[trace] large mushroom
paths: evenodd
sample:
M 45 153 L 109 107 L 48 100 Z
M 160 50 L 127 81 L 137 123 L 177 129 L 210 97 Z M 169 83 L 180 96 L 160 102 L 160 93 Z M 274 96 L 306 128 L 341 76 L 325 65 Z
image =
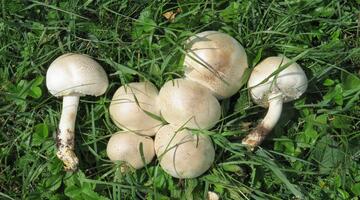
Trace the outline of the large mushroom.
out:
M 153 136 L 163 123 L 161 121 L 156 119 L 155 117 L 160 115 L 160 109 L 157 104 L 158 90 L 152 83 L 148 82 L 142 82 L 134 83 L 136 82 L 123 86 L 121 86 L 115 93 L 112 99 L 109 109 L 110 115 L 115 124 L 120 128 L 124 130 L 128 130 L 141 135 Z
M 221 115 L 221 108 L 219 103 L 217 99 L 211 94 L 210 90 L 199 84 L 193 81 L 185 79 L 175 79 L 165 83 L 161 89 L 160 89 L 158 102 L 160 106 L 161 114 L 165 120 L 171 124 L 178 126 L 182 126 L 195 129 L 210 129 L 216 124 L 219 119 Z
M 248 68 L 247 56 L 243 47 L 233 38 L 227 34 L 215 31 L 206 31 L 197 34 L 189 38 L 186 45 L 187 46 L 187 50 L 184 62 L 185 68 L 185 76 L 189 79 L 199 83 L 211 90 L 216 97 L 220 99 L 229 97 L 236 93 L 240 89 L 242 76 L 246 68 Z
M 164 126 L 160 129 L 156 135 L 155 140 L 155 152 L 159 160 L 161 167 L 169 174 L 174 177 L 179 178 L 194 178 L 199 176 L 209 169 L 213 162 L 215 157 L 215 151 L 211 141 L 210 137 L 202 134 L 192 134 L 191 130 L 184 129 L 180 130 L 175 126 L 170 124 Z
M 121 161 L 125 162 L 132 167 L 136 169 L 140 169 L 150 162 L 153 158 L 155 154 L 153 141 L 151 138 L 138 135 L 129 131 L 125 131 L 121 132 L 118 132 L 111 136 L 110 140 L 108 141 L 107 148 L 107 154 L 111 161 Z
M 57 153 L 58 158 L 63 161 L 65 170 L 70 171 L 77 170 L 78 160 L 74 152 L 74 130 L 79 100 L 80 96 L 90 95 L 97 96 L 102 95 L 106 90 L 108 86 L 108 78 L 103 68 L 93 59 L 85 55 L 69 53 L 59 57 L 53 61 L 47 71 L 46 78 L 46 84 L 48 89 L 51 94 L 57 97 L 63 97 L 63 106 L 58 131 L 56 135 Z
M 253 149 L 261 144 L 261 143 L 276 124 L 280 117 L 283 103 L 297 99 L 307 90 L 307 78 L 301 67 L 296 63 L 289 63 L 292 61 L 284 56 L 278 56 L 276 57 L 271 57 L 267 58 L 258 64 L 253 70 L 248 81 L 248 86 L 252 100 L 257 104 L 263 107 L 268 107 L 268 111 L 265 117 L 258 126 L 243 139 L 242 143 L 251 149 Z

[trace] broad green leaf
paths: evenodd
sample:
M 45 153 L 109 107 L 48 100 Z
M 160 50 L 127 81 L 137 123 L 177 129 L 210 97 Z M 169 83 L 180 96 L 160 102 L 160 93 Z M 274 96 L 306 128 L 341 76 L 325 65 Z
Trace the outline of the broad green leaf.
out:
M 54 175 L 60 173 L 61 170 L 62 172 L 63 164 L 59 159 L 53 159 L 53 161 L 52 159 L 50 163 L 49 161 L 48 168 L 48 169 L 51 173 L 52 174 Z
M 69 185 L 71 186 L 66 187 L 64 193 L 64 194 L 72 199 L 80 199 L 82 191 L 81 188 L 78 187 L 74 185 Z
M 356 89 L 360 87 L 360 78 L 354 74 L 347 74 L 343 73 L 341 78 L 342 80 L 344 90 L 347 90 Z
M 229 23 L 238 21 L 239 17 L 240 17 L 239 13 L 240 9 L 240 4 L 237 2 L 231 2 L 229 6 L 220 12 L 220 16 L 223 21 Z
M 345 130 L 349 130 L 351 129 L 351 125 L 352 123 L 351 119 L 347 117 L 341 116 L 336 115 L 336 117 L 335 115 L 331 121 L 331 124 L 336 128 Z
M 356 196 L 360 196 L 360 181 L 359 183 L 355 183 L 351 188 L 351 190 Z
M 343 105 L 343 89 L 341 85 L 339 84 L 337 84 L 334 88 L 330 90 L 327 94 L 323 96 L 323 100 L 324 98 L 325 102 L 328 102 L 332 101 L 334 102 L 338 105 Z
M 88 189 L 80 189 L 82 190 L 82 194 L 81 192 L 82 199 L 87 200 L 107 200 L 109 199 L 105 197 L 100 195 L 97 193 L 87 188 Z
M 330 17 L 335 14 L 335 9 L 331 7 L 319 7 L 315 9 L 315 15 L 323 17 Z
M 35 126 L 35 129 L 32 140 L 32 145 L 35 146 L 40 146 L 48 137 L 48 128 L 47 124 L 43 123 L 42 123 Z
M 47 178 L 46 182 L 45 182 L 47 190 L 54 191 L 55 191 L 61 186 L 62 180 L 63 175 L 59 174 L 55 174 L 57 175 L 53 175 Z
M 326 79 L 323 84 L 325 86 L 330 86 L 334 85 L 335 81 L 330 79 Z
M 314 148 L 313 157 L 318 163 L 319 161 L 319 169 L 321 173 L 328 173 L 339 164 L 343 161 L 344 157 L 343 153 L 339 150 L 339 146 L 338 145 L 329 135 L 325 135 L 319 140 Z
M 31 87 L 31 89 L 29 93 L 29 97 L 30 96 L 34 98 L 40 98 L 42 95 L 42 91 L 40 87 L 34 86 L 35 87 Z

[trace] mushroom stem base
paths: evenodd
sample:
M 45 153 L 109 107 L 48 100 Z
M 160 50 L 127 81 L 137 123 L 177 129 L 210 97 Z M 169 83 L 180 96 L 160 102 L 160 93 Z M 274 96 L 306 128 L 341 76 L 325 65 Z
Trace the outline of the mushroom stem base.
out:
M 76 171 L 78 164 L 78 159 L 75 154 L 73 149 L 68 148 L 70 147 L 65 147 L 63 148 L 59 148 L 56 155 L 64 163 L 64 167 L 65 171 Z
M 270 96 L 269 97 L 269 107 L 268 111 L 266 115 L 260 124 L 258 124 L 256 128 L 252 131 L 242 140 L 242 144 L 245 145 L 252 151 L 258 146 L 259 146 L 274 127 L 278 121 L 280 117 L 282 110 L 282 106 L 283 102 L 282 98 L 280 94 L 275 94 Z
M 64 169 L 67 171 L 76 171 L 78 163 L 78 159 L 74 152 L 74 130 L 77 112 L 79 101 L 79 96 L 63 96 L 63 105 L 61 117 L 59 125 L 59 129 L 56 136 L 57 153 L 56 154 L 59 159 L 63 161 L 64 165 Z

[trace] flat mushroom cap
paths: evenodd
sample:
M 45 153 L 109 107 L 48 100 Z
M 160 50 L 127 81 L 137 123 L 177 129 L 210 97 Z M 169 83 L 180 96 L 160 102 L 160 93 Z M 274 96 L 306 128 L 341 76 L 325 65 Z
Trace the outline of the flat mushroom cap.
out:
M 211 93 L 208 89 L 201 85 L 193 81 L 185 79 L 175 79 L 170 81 L 166 82 L 160 90 L 158 102 L 160 106 L 161 114 L 166 121 L 172 124 L 185 127 L 197 129 L 209 129 L 213 127 L 217 122 L 220 118 L 221 114 L 221 109 L 220 105 L 218 101 Z
M 156 135 L 155 140 L 155 151 L 158 158 L 159 158 L 161 167 L 168 173 L 172 176 L 178 178 L 194 178 L 199 176 L 209 169 L 213 162 L 215 157 L 215 151 L 211 141 L 210 137 L 205 135 L 200 134 L 196 135 L 191 133 L 191 131 L 184 129 L 180 131 L 174 126 L 169 124 L 162 127 Z
M 155 154 L 153 141 L 151 138 L 138 135 L 128 131 L 118 132 L 111 136 L 110 140 L 108 141 L 107 148 L 107 154 L 111 161 L 123 161 L 127 163 L 134 168 L 137 169 L 144 167 L 146 163 L 147 164 L 151 162 Z M 141 158 L 140 145 L 142 143 L 143 152 L 145 160 L 145 164 Z
M 156 87 L 152 83 L 148 82 L 135 82 L 129 84 L 125 86 L 121 86 L 115 93 L 112 99 L 109 109 L 110 115 L 115 124 L 120 128 L 124 130 L 128 130 L 143 135 L 153 136 L 161 126 L 162 122 L 153 118 L 148 114 L 146 112 L 153 114 L 160 117 L 160 109 L 157 103 L 158 91 Z
M 185 76 L 191 80 L 198 82 L 211 90 L 217 98 L 226 98 L 231 96 L 237 92 L 240 89 L 242 76 L 246 68 L 248 68 L 247 56 L 243 47 L 233 38 L 227 34 L 215 31 L 206 31 L 197 34 L 189 38 L 187 42 L 188 49 L 184 60 L 185 68 Z
M 269 93 L 277 93 L 281 94 L 284 102 L 288 102 L 297 99 L 306 91 L 307 87 L 307 78 L 304 72 L 300 66 L 295 62 L 291 64 L 276 75 L 275 75 L 270 78 L 264 84 L 259 84 L 273 73 L 281 66 L 283 66 L 292 61 L 284 56 L 277 56 L 275 57 L 269 57 L 260 62 L 253 70 L 248 81 L 248 88 L 250 88 L 250 93 L 252 98 L 254 102 L 264 107 L 267 107 L 268 97 Z M 274 82 L 274 77 L 277 79 Z
M 105 71 L 96 61 L 89 57 L 81 54 L 68 53 L 59 57 L 53 61 L 47 71 L 46 80 L 46 84 L 49 91 L 52 95 L 57 96 L 76 95 L 80 96 L 89 95 L 98 96 L 104 94 L 108 86 L 108 79 Z

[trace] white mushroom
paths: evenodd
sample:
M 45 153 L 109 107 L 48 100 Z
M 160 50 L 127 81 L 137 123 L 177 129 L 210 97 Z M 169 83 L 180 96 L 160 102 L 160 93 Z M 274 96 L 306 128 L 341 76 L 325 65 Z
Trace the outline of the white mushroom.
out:
M 161 167 L 169 174 L 174 177 L 179 178 L 194 178 L 199 176 L 209 169 L 213 162 L 214 161 L 215 153 L 210 137 L 202 134 L 195 135 L 190 131 L 186 129 L 180 130 L 174 126 L 169 124 L 162 127 L 156 135 L 155 138 L 155 150 L 156 154 L 159 159 Z
M 161 114 L 166 121 L 174 125 L 197 129 L 209 129 L 215 125 L 219 119 L 221 115 L 221 109 L 220 105 L 218 101 L 211 93 L 208 89 L 201 85 L 197 83 L 190 80 L 184 79 L 175 79 L 165 83 L 163 87 L 160 90 L 158 103 L 160 104 Z
M 106 90 L 108 86 L 108 79 L 104 70 L 96 61 L 85 55 L 69 53 L 59 57 L 53 61 L 47 71 L 46 80 L 46 84 L 48 89 L 51 94 L 57 97 L 63 97 L 63 107 L 58 131 L 56 136 L 57 152 L 57 157 L 63 161 L 65 170 L 70 171 L 76 170 L 78 163 L 78 159 L 74 152 L 74 129 L 76 118 L 78 105 L 80 96 L 89 95 L 98 96 L 103 94 Z
M 248 86 L 250 90 L 250 94 L 254 102 L 264 107 L 269 107 L 268 111 L 265 117 L 259 125 L 243 139 L 242 143 L 252 149 L 259 145 L 265 138 L 268 133 L 273 129 L 280 117 L 282 109 L 282 104 L 299 98 L 307 89 L 307 78 L 301 67 L 296 63 L 290 64 L 290 60 L 284 56 L 279 56 L 277 57 L 271 57 L 267 58 L 261 62 L 253 69 L 248 82 Z M 266 80 L 269 76 L 270 78 Z
M 227 34 L 215 31 L 206 31 L 197 34 L 189 38 L 187 42 L 187 51 L 184 62 L 185 66 L 185 76 L 191 80 L 195 81 L 203 85 L 212 91 L 217 98 L 226 98 L 231 96 L 237 92 L 240 89 L 242 76 L 246 68 L 248 68 L 247 57 L 245 50 L 236 40 Z
M 107 148 L 107 154 L 111 161 L 124 161 L 135 169 L 139 169 L 143 167 L 147 164 L 151 162 L 155 154 L 153 141 L 151 138 L 138 135 L 129 131 L 125 131 L 121 132 L 118 132 L 111 136 L 110 140 L 108 141 Z M 142 152 L 143 153 L 144 161 L 142 158 Z
M 208 191 L 208 200 L 219 200 L 220 199 L 218 194 L 214 192 L 210 191 Z
M 127 130 L 143 135 L 153 136 L 160 127 L 162 122 L 156 119 L 152 115 L 160 116 L 160 109 L 157 104 L 158 90 L 152 83 L 148 82 L 141 82 L 137 83 L 133 82 L 125 86 L 121 86 L 115 93 L 112 99 L 109 109 L 110 115 L 115 124 L 120 128 L 124 130 Z

